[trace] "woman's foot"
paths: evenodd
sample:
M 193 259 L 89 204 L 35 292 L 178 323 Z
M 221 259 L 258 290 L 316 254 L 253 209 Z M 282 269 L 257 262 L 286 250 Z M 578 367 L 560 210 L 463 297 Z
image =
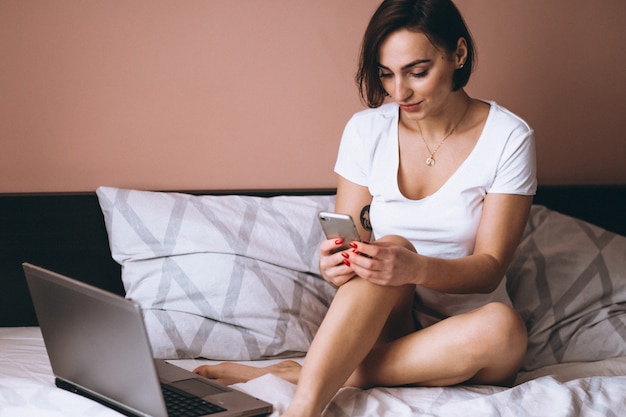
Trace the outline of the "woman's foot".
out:
M 258 367 L 228 362 L 215 365 L 205 365 L 195 368 L 193 372 L 207 378 L 212 379 L 221 384 L 228 385 L 244 382 L 254 379 L 267 374 L 272 374 L 294 384 L 297 384 L 302 366 L 293 360 L 286 360 L 266 367 Z

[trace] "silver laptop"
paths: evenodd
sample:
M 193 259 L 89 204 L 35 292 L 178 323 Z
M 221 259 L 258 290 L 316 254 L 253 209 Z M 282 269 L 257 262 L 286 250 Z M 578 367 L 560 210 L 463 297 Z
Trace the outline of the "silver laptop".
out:
M 133 301 L 33 265 L 24 262 L 23 266 L 57 386 L 98 401 L 126 415 L 137 416 L 172 417 L 178 414 L 168 403 L 170 396 L 183 397 L 184 401 L 192 403 L 187 415 L 227 417 L 266 415 L 273 411 L 272 405 L 236 390 L 219 384 L 164 361 L 154 360 L 139 306 Z

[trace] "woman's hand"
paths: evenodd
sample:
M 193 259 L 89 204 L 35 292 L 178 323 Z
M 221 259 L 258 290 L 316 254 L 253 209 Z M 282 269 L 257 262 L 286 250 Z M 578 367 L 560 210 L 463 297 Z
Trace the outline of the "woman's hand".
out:
M 409 241 L 399 236 L 386 236 L 372 243 L 351 242 L 352 251 L 346 251 L 346 265 L 352 274 L 360 277 L 372 283 L 385 286 L 399 286 L 407 284 L 416 284 L 419 276 L 419 259 L 413 246 Z
M 343 240 L 339 239 L 329 239 L 321 242 L 319 250 L 319 264 L 321 273 L 324 279 L 336 287 L 341 286 L 356 276 L 354 272 L 350 268 L 347 259 L 351 250 L 337 251 L 343 245 Z

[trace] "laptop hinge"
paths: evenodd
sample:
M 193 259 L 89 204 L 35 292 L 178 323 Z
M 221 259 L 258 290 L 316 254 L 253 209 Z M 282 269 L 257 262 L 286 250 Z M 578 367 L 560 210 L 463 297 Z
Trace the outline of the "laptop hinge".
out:
M 55 379 L 55 384 L 57 387 L 82 396 L 91 400 L 95 401 L 124 415 L 132 417 L 150 417 L 147 415 L 138 411 L 134 411 L 112 400 L 105 399 L 97 395 L 92 393 L 88 390 L 80 387 L 74 384 L 57 377 Z

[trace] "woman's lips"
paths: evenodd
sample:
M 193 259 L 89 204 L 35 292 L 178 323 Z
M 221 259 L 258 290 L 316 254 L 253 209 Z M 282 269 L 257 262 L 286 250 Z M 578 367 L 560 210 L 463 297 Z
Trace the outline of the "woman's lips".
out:
M 409 112 L 413 112 L 418 111 L 420 107 L 422 102 L 417 102 L 419 103 L 405 104 L 399 104 L 399 107 L 404 111 Z

